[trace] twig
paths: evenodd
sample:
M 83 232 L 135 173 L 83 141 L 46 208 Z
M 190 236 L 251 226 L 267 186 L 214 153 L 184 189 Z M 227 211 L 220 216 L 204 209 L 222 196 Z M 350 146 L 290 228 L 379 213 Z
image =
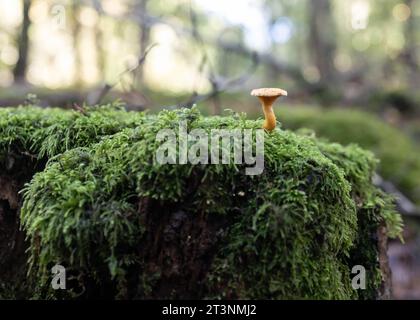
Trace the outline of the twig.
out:
M 248 56 L 257 55 L 259 62 L 272 68 L 276 71 L 300 83 L 310 90 L 315 89 L 314 85 L 306 80 L 302 72 L 298 66 L 294 66 L 281 61 L 270 53 L 260 54 L 254 52 L 241 44 L 234 44 L 225 41 L 221 41 L 216 38 L 205 39 L 205 43 L 211 43 L 222 50 L 244 56 Z M 149 27 L 158 24 L 164 24 L 171 28 L 178 36 L 182 37 L 189 36 L 194 38 L 196 37 L 195 30 L 178 25 L 161 17 L 152 16 L 147 14 L 143 14 L 139 16 L 130 15 L 126 17 L 142 25 Z
M 209 68 L 207 77 L 210 83 L 212 88 L 210 92 L 199 96 L 196 89 L 194 89 L 190 98 L 186 102 L 169 107 L 167 108 L 191 107 L 197 102 L 209 99 L 213 99 L 216 114 L 220 113 L 221 106 L 219 94 L 227 90 L 232 87 L 245 82 L 251 77 L 258 65 L 259 60 L 256 52 L 249 51 L 252 62 L 252 64 L 248 70 L 241 75 L 237 77 L 229 79 L 225 79 L 216 74 L 214 66 L 211 63 L 205 48 L 205 43 L 198 29 L 198 20 L 195 12 L 190 3 L 190 13 L 191 29 L 190 33 L 193 38 L 199 45 L 203 53 L 203 57 L 199 65 L 199 73 L 202 73 L 206 64 Z
M 87 114 L 83 107 L 79 106 L 77 103 L 73 103 L 73 109 L 79 112 L 84 115 L 88 115 Z
M 236 78 L 226 80 L 223 82 L 220 80 L 218 80 L 217 88 L 214 84 L 212 89 L 209 93 L 205 94 L 199 95 L 195 92 L 194 93 L 189 100 L 183 103 L 166 107 L 170 109 L 173 109 L 181 107 L 185 107 L 190 108 L 195 104 L 202 101 L 216 97 L 218 95 L 247 81 L 249 77 L 253 74 L 258 65 L 258 55 L 254 54 L 252 58 L 252 65 L 241 75 Z

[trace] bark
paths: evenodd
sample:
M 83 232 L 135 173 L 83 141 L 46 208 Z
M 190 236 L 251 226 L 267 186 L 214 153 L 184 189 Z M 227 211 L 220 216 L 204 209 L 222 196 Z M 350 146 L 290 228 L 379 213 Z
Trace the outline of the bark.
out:
M 149 274 L 158 273 L 163 276 L 155 287 L 141 298 L 154 299 L 173 296 L 174 298 L 189 299 L 202 295 L 204 281 L 218 247 L 221 241 L 223 232 L 231 222 L 229 222 L 229 217 L 220 217 L 202 212 L 190 213 L 186 212 L 176 206 L 168 206 L 149 199 L 139 199 L 139 209 L 140 216 L 147 226 L 147 231 L 142 242 L 143 244 L 140 254 L 143 260 L 148 262 L 141 271 Z M 157 211 L 162 214 L 156 215 Z
M 378 229 L 377 233 L 378 237 L 378 244 L 379 264 L 381 272 L 382 278 L 381 286 L 380 286 L 378 294 L 378 299 L 382 300 L 386 300 L 391 299 L 392 295 L 392 273 L 389 264 L 388 253 L 387 255 L 388 247 L 388 243 L 387 230 L 384 222 Z
M 20 227 L 20 220 L 19 215 L 22 202 L 22 196 L 19 192 L 23 187 L 25 183 L 29 182 L 35 172 L 41 171 L 45 165 L 45 161 L 38 161 L 29 155 L 20 155 L 14 154 L 8 156 L 5 168 L 1 168 L 0 175 L 0 288 L 2 291 L 0 295 L 9 292 L 11 296 L 1 297 L 0 298 L 4 298 L 23 299 L 28 297 L 28 287 L 26 283 L 27 263 L 27 252 L 28 244 L 25 239 L 25 234 Z

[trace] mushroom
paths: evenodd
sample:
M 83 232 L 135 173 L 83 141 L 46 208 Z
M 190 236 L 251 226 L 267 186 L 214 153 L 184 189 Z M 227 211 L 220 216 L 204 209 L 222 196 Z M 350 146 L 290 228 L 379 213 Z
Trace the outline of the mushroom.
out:
M 251 95 L 258 97 L 261 102 L 263 109 L 265 120 L 263 126 L 264 129 L 271 131 L 276 127 L 276 118 L 272 108 L 272 106 L 277 98 L 281 96 L 287 96 L 287 91 L 277 88 L 262 88 L 258 89 L 251 90 Z

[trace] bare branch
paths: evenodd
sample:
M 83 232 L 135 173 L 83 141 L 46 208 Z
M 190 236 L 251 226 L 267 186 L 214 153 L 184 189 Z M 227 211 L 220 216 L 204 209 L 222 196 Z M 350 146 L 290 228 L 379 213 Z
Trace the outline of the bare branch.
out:
M 213 44 L 220 49 L 238 54 L 247 57 L 257 55 L 259 63 L 266 65 L 285 76 L 286 76 L 294 80 L 304 87 L 309 90 L 315 89 L 316 86 L 305 79 L 302 72 L 298 66 L 293 66 L 281 61 L 270 53 L 257 53 L 241 44 L 234 44 L 215 38 L 217 39 L 202 39 L 203 42 L 207 44 Z M 126 18 L 131 19 L 142 25 L 149 27 L 149 28 L 157 24 L 163 24 L 169 27 L 180 37 L 189 36 L 195 38 L 196 36 L 194 29 L 186 28 L 160 17 L 156 17 L 149 15 L 142 14 L 138 15 L 131 15 Z
M 224 80 L 220 79 L 216 84 L 212 84 L 212 89 L 209 93 L 205 94 L 199 95 L 195 92 L 189 100 L 184 103 L 178 104 L 167 107 L 171 109 L 175 108 L 184 107 L 190 108 L 195 104 L 199 102 L 207 100 L 215 97 L 221 93 L 240 85 L 247 81 L 249 77 L 251 77 L 258 65 L 258 56 L 254 55 L 252 58 L 253 63 L 244 73 L 236 78 Z

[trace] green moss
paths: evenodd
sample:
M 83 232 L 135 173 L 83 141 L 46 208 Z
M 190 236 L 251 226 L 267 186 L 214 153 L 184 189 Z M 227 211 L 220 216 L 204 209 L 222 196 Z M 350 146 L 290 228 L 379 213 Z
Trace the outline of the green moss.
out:
M 188 129 L 200 128 L 208 131 L 217 128 L 259 129 L 262 122 L 247 120 L 244 116 L 214 117 L 203 118 L 195 108 L 191 110 L 164 111 L 155 117 L 142 116 L 136 127 L 124 129 L 126 119 L 108 127 L 117 133 L 89 146 L 82 143 L 96 134 L 88 125 L 80 125 L 88 132 L 79 136 L 80 128 L 69 130 L 64 126 L 54 131 L 55 121 L 37 133 L 33 141 L 27 131 L 12 134 L 17 138 L 7 140 L 22 143 L 22 147 L 48 156 L 55 155 L 44 171 L 37 174 L 25 189 L 21 219 L 30 243 L 31 276 L 40 288 L 39 296 L 58 296 L 48 288 L 51 266 L 58 263 L 64 264 L 75 279 L 74 287 L 82 291 L 86 278 L 98 288 L 110 286 L 115 297 L 144 298 L 156 295 L 161 298 L 184 297 L 178 286 L 170 292 L 160 293 L 157 289 L 165 280 L 162 271 L 171 261 L 161 261 L 159 266 L 148 267 L 151 258 L 142 254 L 154 232 L 142 216 L 142 203 L 149 200 L 159 204 L 163 210 L 151 211 L 152 217 L 157 221 L 175 206 L 191 217 L 200 216 L 213 217 L 228 222 L 217 230 L 218 241 L 212 248 L 207 272 L 194 285 L 195 298 L 213 297 L 240 298 L 375 298 L 379 282 L 376 242 L 370 235 L 382 221 L 386 221 L 393 236 L 400 231 L 401 221 L 393 211 L 389 200 L 369 182 L 377 163 L 372 154 L 355 146 L 343 147 L 281 130 L 265 134 L 265 168 L 262 175 L 246 176 L 242 165 L 157 165 L 153 160 L 157 147 L 156 134 L 160 129 L 174 128 L 176 133 L 180 119 L 188 121 Z M 368 290 L 359 293 L 351 288 L 350 269 L 357 262 L 368 269 Z M 106 116 L 99 116 L 97 130 L 109 125 Z M 180 240 L 179 246 L 188 245 L 188 234 Z M 67 144 L 59 143 L 67 136 Z M 70 290 L 66 294 L 79 294 Z
M 80 146 L 86 146 L 94 142 L 98 142 L 103 136 L 110 135 L 120 131 L 125 128 L 140 125 L 144 117 L 144 113 L 126 112 L 118 103 L 102 106 L 86 107 L 83 113 L 73 110 L 66 110 L 55 108 L 24 107 L 12 108 L 0 108 L 0 158 L 2 166 L 6 167 L 7 156 L 29 156 L 37 158 L 50 158 L 69 149 Z
M 285 128 L 297 130 L 304 134 L 303 128 L 307 128 L 313 130 L 317 136 L 346 145 L 352 143 L 356 143 L 362 147 L 372 151 L 380 161 L 378 168 L 381 175 L 394 183 L 415 202 L 419 203 L 420 199 L 420 151 L 416 145 L 403 133 L 379 120 L 373 115 L 363 112 L 351 110 L 321 110 L 315 107 L 311 108 L 301 107 L 294 108 L 290 107 L 284 108 L 278 108 L 278 118 Z
M 44 109 L 36 107 L 0 108 L 0 164 L 2 187 L 0 192 L 2 209 L 6 210 L 0 213 L 0 218 L 14 220 L 16 212 L 15 202 L 20 201 L 16 191 L 28 182 L 36 171 L 42 170 L 46 162 L 54 156 L 77 146 L 87 146 L 100 140 L 104 136 L 113 134 L 127 127 L 134 127 L 141 124 L 144 118 L 144 113 L 127 112 L 117 104 L 87 107 L 81 112 L 72 110 L 52 109 Z M 13 297 L 21 298 L 25 297 L 25 291 L 32 287 L 26 284 L 24 280 L 25 268 L 20 261 L 24 261 L 24 257 L 19 259 L 24 253 L 25 248 L 20 245 L 13 246 L 17 251 L 6 249 L 10 247 L 8 241 L 15 243 L 17 239 L 8 239 L 14 232 L 6 232 L 7 225 L 0 219 L 0 233 L 0 250 L 4 251 L 1 256 L 0 267 L 0 297 L 4 298 Z M 8 227 L 18 229 L 18 225 Z M 18 264 L 10 266 L 10 263 Z
M 359 298 L 366 299 L 375 295 L 375 289 L 380 285 L 381 279 L 378 269 L 377 262 L 379 252 L 370 244 L 377 239 L 378 224 L 385 222 L 389 235 L 392 239 L 402 234 L 402 221 L 400 215 L 395 214 L 391 197 L 385 194 L 380 190 L 372 185 L 371 176 L 377 162 L 372 153 L 369 153 L 352 144 L 345 148 L 335 144 L 318 142 L 318 144 L 325 155 L 335 163 L 343 167 L 346 178 L 352 185 L 352 197 L 355 201 L 357 210 L 358 230 L 354 245 L 351 251 L 349 261 L 349 265 L 363 265 L 371 276 L 367 278 L 367 290 L 359 291 Z

